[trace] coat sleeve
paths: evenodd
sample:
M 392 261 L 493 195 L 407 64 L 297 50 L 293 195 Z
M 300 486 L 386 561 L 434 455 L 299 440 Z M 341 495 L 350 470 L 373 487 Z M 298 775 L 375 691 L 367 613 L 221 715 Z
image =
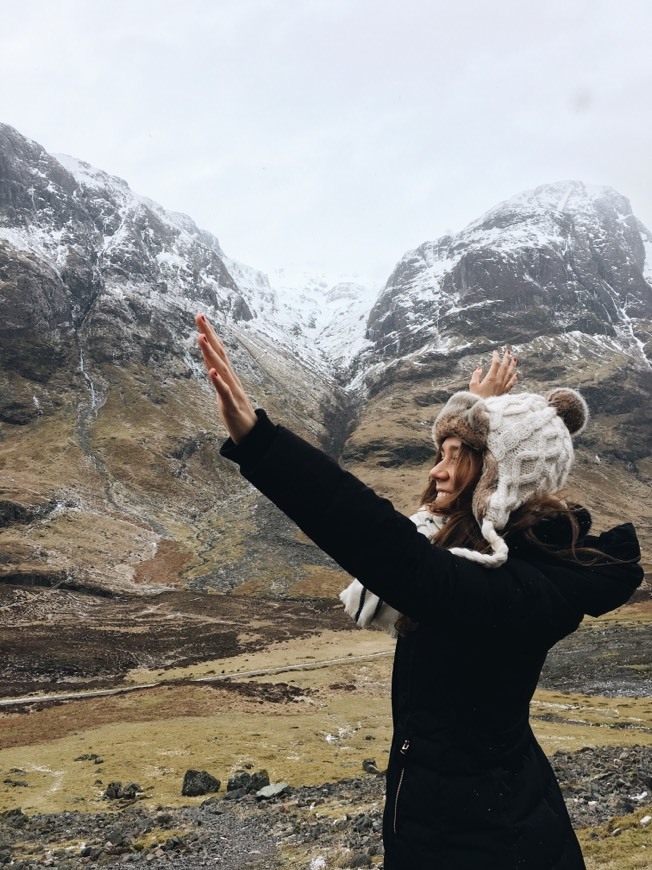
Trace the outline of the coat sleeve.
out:
M 410 519 L 396 511 L 388 500 L 379 496 L 322 452 L 284 427 L 272 425 L 264 412 L 259 410 L 257 426 L 237 446 L 229 439 L 221 449 L 222 455 L 237 462 L 243 476 L 274 503 L 345 570 L 396 610 L 422 622 L 446 622 L 456 617 L 463 618 L 466 624 L 478 622 L 500 625 L 508 621 L 529 621 L 535 612 L 538 620 L 545 619 L 547 614 L 559 621 L 561 607 L 570 621 L 577 625 L 577 611 L 564 603 L 554 584 L 548 583 L 535 568 L 524 571 L 511 559 L 503 567 L 488 569 L 431 545 Z

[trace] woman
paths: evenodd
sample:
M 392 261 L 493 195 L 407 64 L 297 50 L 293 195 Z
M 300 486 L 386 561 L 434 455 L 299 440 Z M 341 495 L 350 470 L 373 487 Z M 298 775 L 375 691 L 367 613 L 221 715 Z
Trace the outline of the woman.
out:
M 429 482 L 421 496 L 420 507 L 410 518 L 419 532 L 435 543 L 445 547 L 444 540 L 450 540 L 460 522 L 466 528 L 472 512 L 471 505 L 472 495 L 481 473 L 482 461 L 479 453 L 466 445 L 458 438 L 448 438 L 436 452 L 435 463 L 429 474 Z M 398 631 L 409 624 L 391 607 L 367 589 L 356 579 L 339 596 L 347 612 L 360 628 L 379 627 L 395 638 Z M 500 396 L 510 391 L 517 381 L 516 358 L 508 348 L 501 359 L 497 351 L 493 351 L 492 363 L 485 378 L 481 367 L 476 368 L 469 383 L 469 391 L 481 397 Z
M 596 616 L 625 603 L 642 579 L 638 546 L 632 525 L 623 525 L 597 537 L 588 536 L 588 513 L 567 507 L 554 495 L 565 481 L 572 461 L 570 433 L 580 431 L 586 421 L 586 407 L 577 392 L 555 389 L 547 398 L 528 393 L 485 398 L 467 392 L 454 395 L 436 420 L 433 435 L 445 455 L 455 440 L 478 453 L 482 468 L 464 515 L 451 517 L 441 533 L 443 546 L 433 546 L 408 518 L 317 449 L 252 408 L 217 336 L 203 315 L 198 315 L 199 343 L 229 436 L 221 454 L 239 464 L 242 475 L 275 503 L 346 570 L 403 616 L 393 670 L 392 701 L 394 731 L 388 767 L 383 831 L 386 870 L 579 870 L 585 866 L 556 779 L 528 724 L 528 707 L 549 647 L 577 628 L 586 612 Z

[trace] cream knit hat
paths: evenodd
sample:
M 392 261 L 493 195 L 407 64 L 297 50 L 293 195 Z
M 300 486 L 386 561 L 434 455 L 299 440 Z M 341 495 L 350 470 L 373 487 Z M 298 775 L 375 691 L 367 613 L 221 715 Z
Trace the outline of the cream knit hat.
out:
M 573 390 L 557 388 L 544 395 L 529 393 L 510 394 L 483 399 L 469 392 L 460 392 L 453 395 L 436 419 L 433 428 L 433 437 L 437 448 L 448 436 L 457 436 L 465 443 L 483 453 L 483 465 L 480 479 L 473 495 L 472 507 L 483 537 L 490 543 L 493 553 L 485 554 L 463 548 L 452 548 L 451 552 L 488 566 L 498 567 L 507 560 L 508 546 L 498 532 L 504 529 L 512 512 L 533 496 L 556 493 L 566 482 L 574 457 L 571 436 L 583 430 L 589 418 L 588 407 L 580 394 Z

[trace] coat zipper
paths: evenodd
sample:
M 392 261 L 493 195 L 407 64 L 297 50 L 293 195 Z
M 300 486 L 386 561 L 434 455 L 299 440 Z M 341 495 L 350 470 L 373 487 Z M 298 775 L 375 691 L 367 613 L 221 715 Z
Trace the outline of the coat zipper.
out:
M 405 772 L 405 767 L 403 766 L 401 770 L 400 776 L 395 796 L 394 809 L 394 819 L 393 830 L 395 835 L 397 835 L 397 819 L 399 796 Z M 410 739 L 405 739 L 400 749 L 400 753 L 405 756 L 410 746 Z

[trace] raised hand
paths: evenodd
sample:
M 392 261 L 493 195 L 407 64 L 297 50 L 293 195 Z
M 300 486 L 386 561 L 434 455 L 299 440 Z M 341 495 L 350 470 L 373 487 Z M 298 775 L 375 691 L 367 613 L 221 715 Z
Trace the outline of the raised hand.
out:
M 252 430 L 257 421 L 257 417 L 240 381 L 232 367 L 223 344 L 204 314 L 198 313 L 195 320 L 199 333 L 198 341 L 209 377 L 216 390 L 218 410 L 233 441 L 237 444 Z
M 516 369 L 517 359 L 508 347 L 504 352 L 502 360 L 498 351 L 494 350 L 492 354 L 492 362 L 486 375 L 482 378 L 483 372 L 482 367 L 476 368 L 471 377 L 469 384 L 469 391 L 483 398 L 501 395 L 510 391 L 517 381 L 518 375 Z

